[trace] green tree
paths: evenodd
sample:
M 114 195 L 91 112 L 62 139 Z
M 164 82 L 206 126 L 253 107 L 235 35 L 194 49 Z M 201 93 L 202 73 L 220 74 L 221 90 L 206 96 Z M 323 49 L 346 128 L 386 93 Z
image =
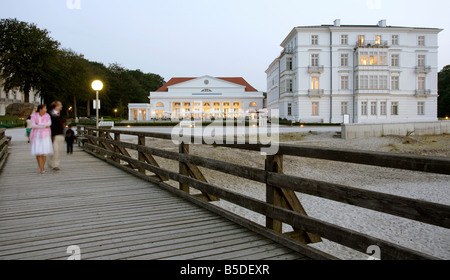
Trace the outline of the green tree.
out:
M 439 95 L 438 102 L 438 114 L 439 118 L 450 117 L 450 65 L 447 65 L 439 72 L 438 77 L 438 91 Z
M 66 109 L 72 108 L 71 112 L 67 112 L 68 114 L 72 113 L 75 118 L 78 116 L 78 101 L 87 101 L 91 92 L 90 87 L 91 78 L 90 77 L 90 64 L 83 56 L 70 50 L 65 50 L 60 53 L 62 57 L 63 76 L 62 81 L 64 85 L 63 93 L 60 99 L 65 99 L 66 105 L 67 103 Z
M 31 24 L 13 19 L 0 19 L 0 73 L 1 77 L 4 81 L 4 90 L 7 91 L 17 88 L 25 94 L 24 102 L 29 102 L 29 94 L 32 88 L 39 93 L 50 78 L 48 74 L 53 73 L 55 60 L 57 56 L 58 42 L 49 37 L 49 31 L 37 28 L 36 24 Z

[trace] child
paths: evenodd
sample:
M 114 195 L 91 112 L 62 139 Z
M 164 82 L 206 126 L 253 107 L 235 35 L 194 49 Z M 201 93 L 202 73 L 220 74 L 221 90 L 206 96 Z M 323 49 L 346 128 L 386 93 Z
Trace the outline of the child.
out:
M 68 131 L 67 129 L 65 139 L 67 143 L 67 154 L 73 154 L 73 145 L 74 141 L 76 138 L 75 133 L 72 129 L 72 124 L 69 124 L 68 127 Z

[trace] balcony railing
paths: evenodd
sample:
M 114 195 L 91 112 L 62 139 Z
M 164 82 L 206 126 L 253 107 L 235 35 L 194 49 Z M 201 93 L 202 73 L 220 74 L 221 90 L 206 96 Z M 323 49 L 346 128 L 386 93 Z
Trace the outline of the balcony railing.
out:
M 431 94 L 431 90 L 416 90 L 415 93 L 415 95 L 419 97 L 424 96 L 430 96 Z
M 430 73 L 431 71 L 431 66 L 416 66 L 415 71 L 417 74 L 426 73 Z
M 364 40 L 362 41 L 357 41 L 356 43 L 356 47 L 368 47 L 372 48 L 383 47 L 389 47 L 388 41 L 382 41 L 384 40 L 378 41 L 370 41 Z
M 294 48 L 285 48 L 281 53 L 281 55 L 288 54 L 294 54 Z
M 308 96 L 313 97 L 320 97 L 324 95 L 324 89 L 309 89 L 308 92 Z
M 308 72 L 311 73 L 323 73 L 324 69 L 324 66 L 308 66 Z

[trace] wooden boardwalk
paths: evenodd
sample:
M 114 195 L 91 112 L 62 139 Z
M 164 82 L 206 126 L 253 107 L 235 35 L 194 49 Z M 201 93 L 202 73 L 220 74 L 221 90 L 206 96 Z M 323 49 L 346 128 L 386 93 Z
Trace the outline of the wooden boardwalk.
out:
M 29 144 L 12 140 L 8 161 L 0 175 L 0 260 L 33 259 L 66 259 L 71 255 L 67 253 L 67 248 L 72 245 L 80 246 L 82 259 L 174 259 L 178 260 L 197 259 L 284 260 L 306 259 L 305 257 L 279 244 L 207 210 L 114 167 L 89 155 L 76 147 L 73 156 L 62 156 L 62 171 L 56 172 L 49 170 L 43 176 L 39 173 L 36 161 L 29 153 Z

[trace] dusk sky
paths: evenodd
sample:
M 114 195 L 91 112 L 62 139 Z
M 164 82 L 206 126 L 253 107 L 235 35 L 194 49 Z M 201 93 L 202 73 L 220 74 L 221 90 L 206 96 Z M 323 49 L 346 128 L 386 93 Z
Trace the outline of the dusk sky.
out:
M 117 63 L 128 69 L 136 69 L 161 75 L 167 81 L 173 77 L 193 77 L 207 75 L 222 77 L 243 77 L 253 86 L 262 91 L 267 91 L 265 71 L 269 65 L 281 52 L 280 44 L 294 26 L 332 24 L 335 19 L 341 19 L 341 24 L 363 24 L 376 25 L 380 19 L 387 19 L 387 25 L 442 28 L 439 38 L 439 70 L 450 63 L 450 1 L 438 0 L 419 1 L 415 0 L 319 0 L 311 1 L 289 0 L 161 0 L 68 0 L 0 0 L 0 18 L 16 18 L 22 21 L 35 23 L 40 28 L 49 30 L 51 37 L 60 42 L 63 48 L 68 48 L 82 54 L 89 60 L 101 62 L 108 66 L 111 63 Z

